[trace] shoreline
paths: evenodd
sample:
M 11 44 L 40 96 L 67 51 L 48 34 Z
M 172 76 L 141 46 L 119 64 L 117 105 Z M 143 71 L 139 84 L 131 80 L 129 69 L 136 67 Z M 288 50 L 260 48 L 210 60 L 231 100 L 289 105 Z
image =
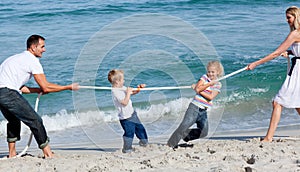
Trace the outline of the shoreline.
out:
M 2 159 L 8 151 L 1 150 L 0 156 L 2 157 L 0 165 L 1 171 L 41 171 L 137 171 L 199 171 L 200 168 L 203 171 L 244 171 L 248 170 L 255 171 L 295 171 L 300 170 L 300 161 L 298 157 L 300 154 L 300 136 L 298 127 L 284 127 L 277 130 L 273 142 L 269 143 L 264 143 L 260 142 L 260 138 L 264 136 L 266 129 L 246 132 L 222 132 L 214 134 L 212 137 L 197 140 L 190 142 L 186 145 L 182 144 L 179 148 L 174 150 L 164 144 L 168 138 L 150 138 L 148 147 L 141 147 L 134 143 L 135 151 L 131 153 L 125 154 L 121 153 L 121 143 L 117 143 L 113 140 L 102 142 L 101 147 L 94 143 L 58 144 L 51 145 L 56 157 L 51 159 L 44 159 L 40 158 L 42 153 L 33 143 L 28 151 L 28 155 L 20 158 L 8 159 Z

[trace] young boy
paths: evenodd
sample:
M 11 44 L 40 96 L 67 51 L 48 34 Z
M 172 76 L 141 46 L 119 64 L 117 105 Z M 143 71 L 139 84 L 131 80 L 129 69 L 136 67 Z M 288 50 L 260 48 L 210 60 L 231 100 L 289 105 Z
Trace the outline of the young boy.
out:
M 126 88 L 124 85 L 124 74 L 122 70 L 120 70 L 114 69 L 109 72 L 108 77 L 109 82 L 111 83 L 113 88 L 112 91 L 113 100 L 114 104 L 118 111 L 118 115 L 120 122 L 121 125 L 124 131 L 123 140 L 123 147 L 122 152 L 124 153 L 128 153 L 132 151 L 132 144 L 134 136 L 135 133 L 138 139 L 140 139 L 139 145 L 142 146 L 146 146 L 148 143 L 148 139 L 146 131 L 144 127 L 141 123 L 134 108 L 133 109 L 131 98 L 130 100 L 131 95 L 137 94 L 140 91 L 133 91 L 133 89 L 129 87 Z M 137 87 L 140 88 L 144 88 L 146 84 L 141 84 Z

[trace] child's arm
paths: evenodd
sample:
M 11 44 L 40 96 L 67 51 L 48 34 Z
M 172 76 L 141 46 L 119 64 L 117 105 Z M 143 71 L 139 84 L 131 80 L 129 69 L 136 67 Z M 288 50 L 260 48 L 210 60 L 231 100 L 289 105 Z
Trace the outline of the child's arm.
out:
M 206 90 L 208 87 L 213 85 L 217 83 L 219 81 L 212 81 L 205 84 L 204 85 L 204 81 L 203 80 L 199 80 L 197 84 L 195 86 L 193 83 L 192 87 L 195 91 L 198 95 L 199 94 L 208 100 L 210 100 L 210 101 L 214 99 L 219 93 L 218 91 L 212 91 L 212 93 L 210 94 L 203 91 Z
M 203 92 L 200 92 L 200 95 L 204 97 L 206 99 L 210 101 L 214 99 L 219 93 L 219 91 L 214 90 L 210 93 L 212 94 L 209 94 L 205 92 L 201 91 Z
M 146 86 L 146 84 L 140 84 L 136 87 L 139 88 L 145 88 Z M 133 95 L 134 95 L 140 92 L 140 90 L 134 90 L 132 94 Z
M 131 94 L 133 94 L 133 89 L 131 87 L 127 87 L 125 98 L 120 102 L 123 106 L 127 106 L 128 103 L 130 99 Z
M 194 83 L 192 86 L 192 87 L 197 94 L 199 94 L 203 91 L 205 90 L 210 86 L 214 85 L 216 82 L 217 81 L 212 81 L 205 84 L 204 84 L 205 82 L 201 79 L 197 82 L 196 86 Z

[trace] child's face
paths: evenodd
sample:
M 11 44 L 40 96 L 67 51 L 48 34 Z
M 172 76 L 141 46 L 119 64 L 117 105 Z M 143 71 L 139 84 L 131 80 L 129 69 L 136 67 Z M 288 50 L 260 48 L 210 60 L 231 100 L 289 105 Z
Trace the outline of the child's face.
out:
M 209 66 L 207 69 L 207 74 L 208 78 L 210 78 L 212 80 L 216 80 L 218 75 L 218 71 L 216 67 L 214 66 Z
M 123 87 L 124 85 L 124 81 L 125 83 L 124 79 L 124 75 L 123 74 L 118 82 L 117 82 L 119 87 Z

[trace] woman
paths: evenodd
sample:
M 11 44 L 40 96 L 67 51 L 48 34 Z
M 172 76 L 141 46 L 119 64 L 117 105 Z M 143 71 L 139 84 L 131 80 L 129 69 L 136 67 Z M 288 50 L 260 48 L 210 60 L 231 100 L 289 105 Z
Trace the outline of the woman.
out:
M 291 108 L 295 108 L 300 116 L 300 9 L 295 6 L 290 6 L 286 11 L 286 20 L 290 27 L 290 33 L 282 43 L 275 51 L 261 59 L 252 63 L 248 65 L 248 70 L 253 70 L 257 66 L 273 59 L 281 55 L 281 56 L 288 57 L 288 55 L 292 55 L 296 56 L 292 58 L 292 65 L 284 83 L 278 93 L 275 97 L 273 101 L 273 110 L 268 131 L 266 135 L 262 141 L 267 142 L 271 142 L 276 129 L 279 122 L 282 110 L 282 107 Z M 287 50 L 290 46 L 292 50 Z

